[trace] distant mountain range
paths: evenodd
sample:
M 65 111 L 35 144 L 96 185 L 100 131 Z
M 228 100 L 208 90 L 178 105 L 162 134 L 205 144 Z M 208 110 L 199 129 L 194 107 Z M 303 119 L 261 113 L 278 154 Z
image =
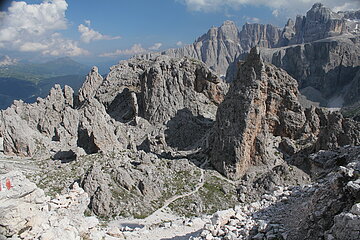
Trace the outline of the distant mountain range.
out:
M 325 107 L 340 107 L 344 105 L 348 105 L 360 100 L 360 61 L 359 57 L 360 51 L 360 11 L 334 12 L 320 3 L 315 3 L 305 16 L 297 16 L 295 21 L 290 18 L 283 29 L 270 24 L 246 23 L 240 30 L 233 21 L 225 21 L 221 27 L 212 27 L 207 33 L 200 37 L 192 44 L 176 49 L 169 49 L 163 52 L 140 55 L 135 57 L 146 59 L 153 59 L 160 55 L 168 55 L 172 57 L 181 57 L 186 56 L 203 61 L 209 67 L 229 82 L 233 80 L 236 74 L 238 62 L 244 60 L 251 47 L 259 46 L 264 60 L 284 69 L 297 80 L 302 93 L 312 100 Z
M 23 62 L 13 59 L 8 56 L 4 56 L 0 58 L 0 109 L 3 109 L 11 105 L 12 101 L 17 99 L 21 99 L 26 102 L 30 102 L 35 101 L 37 97 L 45 97 L 52 86 L 57 83 L 61 85 L 68 85 L 75 89 L 79 89 L 85 78 L 85 76 L 90 69 L 90 67 L 77 62 L 68 57 L 60 58 L 43 63 L 33 63 Z

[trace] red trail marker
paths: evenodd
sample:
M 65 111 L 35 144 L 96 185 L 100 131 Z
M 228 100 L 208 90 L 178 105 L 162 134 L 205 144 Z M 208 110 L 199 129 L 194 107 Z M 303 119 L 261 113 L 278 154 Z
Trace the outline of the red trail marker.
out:
M 10 190 L 12 186 L 11 187 L 11 182 L 9 178 L 7 178 L 6 181 L 6 186 L 7 190 Z

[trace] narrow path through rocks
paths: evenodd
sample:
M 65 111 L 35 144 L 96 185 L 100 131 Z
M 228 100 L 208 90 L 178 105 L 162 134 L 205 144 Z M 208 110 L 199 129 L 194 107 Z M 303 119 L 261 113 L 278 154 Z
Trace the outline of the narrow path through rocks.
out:
M 166 208 L 172 203 L 179 199 L 190 196 L 198 192 L 201 187 L 203 187 L 204 183 L 204 178 L 205 176 L 203 167 L 209 162 L 206 159 L 200 166 L 201 175 L 199 179 L 199 182 L 193 191 L 179 195 L 172 196 L 172 197 L 165 201 L 162 207 L 158 209 L 146 218 L 143 220 L 146 222 L 153 222 L 157 220 L 159 213 L 166 212 Z
M 201 175 L 199 179 L 198 183 L 193 191 L 178 195 L 173 196 L 164 202 L 163 206 L 144 219 L 125 219 L 115 220 L 108 224 L 110 225 L 121 226 L 135 226 L 144 227 L 139 230 L 134 232 L 128 232 L 130 239 L 171 239 L 177 236 L 184 236 L 184 240 L 189 238 L 188 234 L 192 235 L 199 231 L 204 226 L 205 222 L 199 218 L 194 222 L 190 225 L 184 225 L 182 218 L 171 213 L 171 211 L 167 211 L 169 205 L 179 199 L 190 196 L 198 192 L 204 184 L 205 176 L 205 170 L 203 169 L 208 163 L 207 159 L 200 166 Z M 176 223 L 169 228 L 160 228 L 155 226 L 165 222 L 169 222 Z M 181 237 L 176 239 L 182 239 Z

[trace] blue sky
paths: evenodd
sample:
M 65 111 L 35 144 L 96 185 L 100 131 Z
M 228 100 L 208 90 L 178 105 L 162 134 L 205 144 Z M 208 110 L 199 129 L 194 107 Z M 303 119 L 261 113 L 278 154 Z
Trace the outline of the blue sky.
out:
M 31 59 L 38 61 L 65 56 L 69 56 L 81 62 L 94 62 L 111 61 L 126 58 L 135 53 L 164 50 L 192 43 L 195 39 L 205 33 L 212 26 L 219 26 L 226 20 L 233 20 L 239 26 L 247 22 L 271 23 L 281 27 L 285 24 L 288 17 L 293 17 L 297 14 L 304 14 L 311 6 L 313 2 L 309 0 L 250 0 L 102 0 L 28 0 L 24 1 L 7 2 L 0 14 L 0 56 L 5 54 L 20 59 Z M 336 10 L 353 9 L 360 8 L 359 0 L 322 0 L 324 4 Z

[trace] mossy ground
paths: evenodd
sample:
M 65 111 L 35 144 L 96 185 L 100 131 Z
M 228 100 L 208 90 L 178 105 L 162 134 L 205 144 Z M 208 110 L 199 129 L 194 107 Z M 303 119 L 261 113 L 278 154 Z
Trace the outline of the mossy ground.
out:
M 156 164 L 156 174 L 161 179 L 161 194 L 155 197 L 143 195 L 136 184 L 130 189 L 126 189 L 118 184 L 112 174 L 116 174 L 116 171 L 108 164 L 109 160 L 114 160 L 114 156 L 106 157 L 101 154 L 94 154 L 78 158 L 77 160 L 67 163 L 57 163 L 50 159 L 36 162 L 41 169 L 43 173 L 30 176 L 38 186 L 44 190 L 46 194 L 52 197 L 66 189 L 75 181 L 79 181 L 95 162 L 99 162 L 104 166 L 102 170 L 113 179 L 108 183 L 114 202 L 117 206 L 115 211 L 110 217 L 122 216 L 127 217 L 144 218 L 148 216 L 163 205 L 166 200 L 174 196 L 184 194 L 193 191 L 199 183 L 201 175 L 201 169 L 194 164 L 190 163 L 186 163 L 187 168 L 182 168 L 177 165 L 177 160 L 159 159 Z M 236 203 L 236 191 L 235 186 L 217 176 L 216 172 L 212 170 L 205 170 L 204 184 L 197 193 L 188 197 L 181 198 L 169 205 L 170 209 L 177 214 L 184 216 L 192 216 L 206 214 L 212 214 L 218 210 L 233 207 Z M 129 154 L 125 152 L 121 154 Z
M 236 190 L 235 186 L 217 176 L 218 174 L 208 169 L 205 173 L 205 179 L 204 185 L 200 188 L 198 192 L 193 195 L 179 199 L 171 204 L 169 206 L 173 212 L 186 217 L 197 216 L 205 214 L 212 214 L 218 210 L 230 208 L 235 206 L 237 202 L 236 194 Z

